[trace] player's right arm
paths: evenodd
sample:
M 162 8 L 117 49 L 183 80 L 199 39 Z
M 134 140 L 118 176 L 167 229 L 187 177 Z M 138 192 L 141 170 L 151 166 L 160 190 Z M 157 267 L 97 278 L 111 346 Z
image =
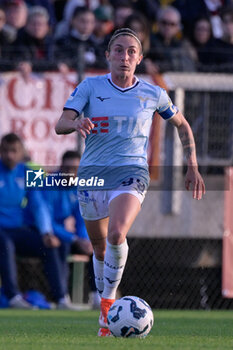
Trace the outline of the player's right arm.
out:
M 79 115 L 76 111 L 68 109 L 65 109 L 62 114 L 55 127 L 55 130 L 57 134 L 68 134 L 77 131 L 82 137 L 86 138 L 86 134 L 90 134 L 90 129 L 94 128 L 94 124 L 91 122 L 89 118 L 79 118 L 78 119 Z

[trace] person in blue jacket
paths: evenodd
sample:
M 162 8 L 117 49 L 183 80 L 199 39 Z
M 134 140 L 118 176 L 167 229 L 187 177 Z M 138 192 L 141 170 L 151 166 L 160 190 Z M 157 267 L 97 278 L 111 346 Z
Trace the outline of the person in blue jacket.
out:
M 64 309 L 69 309 L 70 304 L 66 297 L 65 290 L 61 274 L 61 267 L 58 249 L 60 241 L 53 233 L 51 221 L 47 208 L 40 191 L 28 190 L 25 186 L 25 181 L 26 165 L 22 162 L 24 151 L 23 144 L 18 135 L 10 133 L 2 137 L 0 144 L 0 250 L 0 272 L 2 287 L 4 294 L 9 299 L 9 306 L 15 308 L 31 308 L 32 306 L 24 300 L 20 293 L 17 281 L 17 271 L 15 255 L 40 257 L 43 261 L 45 273 L 49 283 L 52 295 L 59 308 Z M 34 216 L 35 224 L 36 228 L 24 226 L 24 205 L 26 201 Z
M 85 225 L 80 213 L 76 186 L 70 186 L 62 188 L 60 187 L 56 190 L 43 191 L 43 195 L 49 208 L 52 220 L 52 224 L 55 235 L 62 241 L 69 243 L 73 246 L 73 249 L 76 253 L 90 255 L 92 254 L 92 248 Z M 78 152 L 74 150 L 68 150 L 63 154 L 60 168 L 57 176 L 64 178 L 76 177 L 80 158 L 80 156 Z
M 54 190 L 43 191 L 43 195 L 49 210 L 52 220 L 52 225 L 54 233 L 64 245 L 65 243 L 70 249 L 63 250 L 60 249 L 60 254 L 63 267 L 63 276 L 67 280 L 63 282 L 67 285 L 68 273 L 69 273 L 67 263 L 67 256 L 70 252 L 73 254 L 83 254 L 92 256 L 93 250 L 85 225 L 84 221 L 80 213 L 76 186 L 71 186 L 67 188 L 61 188 Z M 67 150 L 62 157 L 61 165 L 58 176 L 67 177 L 65 178 L 76 177 L 80 159 L 80 154 L 75 150 Z M 88 265 L 90 281 L 90 297 L 93 309 L 99 307 L 99 298 L 96 289 L 92 266 L 92 262 Z

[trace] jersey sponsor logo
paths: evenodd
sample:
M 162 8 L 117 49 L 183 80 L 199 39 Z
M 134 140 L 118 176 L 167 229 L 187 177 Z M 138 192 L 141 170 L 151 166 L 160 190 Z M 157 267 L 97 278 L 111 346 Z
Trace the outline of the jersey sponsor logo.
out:
M 95 98 L 99 99 L 102 103 L 104 100 L 110 99 L 110 97 L 103 97 L 99 96 Z
M 131 134 L 132 136 L 136 135 L 140 133 L 146 136 L 147 130 L 151 123 L 151 119 L 148 118 L 147 120 L 141 119 L 139 118 L 136 122 L 133 117 L 123 116 L 115 116 L 110 118 L 113 122 L 115 126 L 114 126 L 116 133 L 120 134 L 123 130 L 126 133 Z M 109 133 L 109 117 L 105 116 L 101 117 L 92 117 L 91 120 L 94 125 L 94 127 L 91 131 L 92 134 L 103 133 Z
M 109 128 L 108 117 L 103 116 L 105 117 L 95 117 L 91 118 L 91 122 L 92 121 L 94 125 L 94 129 L 91 130 L 92 134 L 97 134 L 98 132 L 103 133 L 108 133 L 109 131 L 108 126 Z M 96 129 L 100 127 L 100 129 L 98 130 Z

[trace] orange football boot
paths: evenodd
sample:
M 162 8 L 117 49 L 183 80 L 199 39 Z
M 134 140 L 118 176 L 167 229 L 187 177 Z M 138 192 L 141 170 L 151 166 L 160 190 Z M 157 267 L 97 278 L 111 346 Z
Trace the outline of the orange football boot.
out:
M 111 337 L 112 335 L 109 329 L 107 328 L 100 328 L 98 332 L 98 336 L 102 337 L 106 337 L 110 336 Z
M 100 309 L 99 323 L 100 327 L 106 328 L 108 327 L 107 322 L 107 315 L 110 308 L 115 301 L 115 299 L 109 299 L 101 298 L 101 302 Z

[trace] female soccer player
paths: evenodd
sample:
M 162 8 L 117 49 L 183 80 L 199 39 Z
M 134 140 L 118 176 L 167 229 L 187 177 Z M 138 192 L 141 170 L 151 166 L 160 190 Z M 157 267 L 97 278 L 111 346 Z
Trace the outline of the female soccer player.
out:
M 107 312 L 115 300 L 117 288 L 121 280 L 128 254 L 126 235 L 140 210 L 149 182 L 148 168 L 146 155 L 150 128 L 155 111 L 176 126 L 187 157 L 188 168 L 185 183 L 187 189 L 192 185 L 194 199 L 201 199 L 205 191 L 204 183 L 198 171 L 193 134 L 189 125 L 184 117 L 172 103 L 165 90 L 137 78 L 134 74 L 136 67 L 141 61 L 143 57 L 141 44 L 135 32 L 127 28 L 123 28 L 116 31 L 110 40 L 106 54 L 110 69 L 110 73 L 106 75 L 88 78 L 78 85 L 65 104 L 64 110 L 56 126 L 56 134 L 66 134 L 76 131 L 85 138 L 85 150 L 80 163 L 79 172 L 79 178 L 90 178 L 94 176 L 104 179 L 104 186 L 100 188 L 80 187 L 79 196 L 80 209 L 86 225 L 94 250 L 93 260 L 96 285 L 101 297 L 101 311 L 99 321 L 101 327 L 98 334 L 103 337 L 111 334 L 107 328 Z M 84 118 L 78 117 L 84 111 Z

